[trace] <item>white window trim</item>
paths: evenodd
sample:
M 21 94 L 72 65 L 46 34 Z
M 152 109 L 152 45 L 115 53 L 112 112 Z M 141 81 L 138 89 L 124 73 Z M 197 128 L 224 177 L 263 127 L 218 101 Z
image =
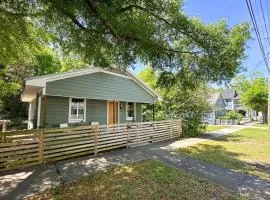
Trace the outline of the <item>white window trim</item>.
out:
M 135 121 L 136 119 L 136 103 L 134 102 L 126 102 L 126 120 L 129 121 L 133 120 Z M 128 103 L 133 103 L 134 104 L 134 119 L 133 118 L 133 117 L 128 117 Z
M 83 121 L 79 119 L 71 119 L 71 109 L 72 99 L 83 99 L 84 101 L 84 118 L 83 122 L 86 122 L 86 98 L 79 98 L 73 97 L 69 97 L 69 112 L 68 119 L 68 123 L 77 123 Z

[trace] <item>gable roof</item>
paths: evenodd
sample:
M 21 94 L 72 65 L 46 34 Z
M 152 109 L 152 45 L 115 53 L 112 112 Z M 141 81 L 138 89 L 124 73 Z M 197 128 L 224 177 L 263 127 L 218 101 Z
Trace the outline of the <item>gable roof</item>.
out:
M 219 93 L 215 93 L 211 94 L 210 99 L 209 97 L 208 102 L 212 105 L 216 104 L 216 103 L 220 96 L 220 93 L 218 92 Z
M 92 67 L 88 67 L 83 69 L 65 72 L 58 73 L 47 75 L 34 77 L 26 79 L 25 84 L 25 86 L 30 86 L 38 88 L 44 88 L 46 87 L 46 83 L 58 80 L 70 78 L 89 74 L 101 72 L 102 73 L 110 74 L 115 76 L 119 76 L 123 78 L 131 79 L 132 80 L 138 85 L 142 88 L 148 93 L 156 99 L 160 99 L 159 95 L 153 90 L 135 76 L 130 72 L 129 71 L 118 68 L 107 69 L 107 70 L 100 68 Z
M 225 91 L 222 93 L 223 98 L 227 99 L 236 97 L 237 95 L 237 93 L 235 89 L 232 88 L 230 89 L 223 90 Z

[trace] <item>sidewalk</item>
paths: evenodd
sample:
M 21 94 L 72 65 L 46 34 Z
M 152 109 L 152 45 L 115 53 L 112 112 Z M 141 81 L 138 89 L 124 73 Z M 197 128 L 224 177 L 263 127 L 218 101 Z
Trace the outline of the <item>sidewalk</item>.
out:
M 168 146 L 169 150 L 173 150 L 181 148 L 183 148 L 200 143 L 214 138 L 223 136 L 228 134 L 233 133 L 237 131 L 242 129 L 247 128 L 247 126 L 241 125 L 233 125 L 233 126 L 226 128 L 214 131 L 212 131 L 206 134 L 201 135 L 200 137 L 194 138 L 190 138 L 179 140 L 173 143 Z
M 139 147 L 117 150 L 97 155 L 98 156 L 90 156 L 57 162 L 56 164 L 45 165 L 28 170 L 19 172 L 16 172 L 0 176 L 0 199 L 22 199 L 24 196 L 39 192 L 53 186 L 74 181 L 83 176 L 89 175 L 99 171 L 107 169 L 120 164 L 130 163 L 145 159 L 158 159 L 174 167 L 185 170 L 202 178 L 204 178 L 212 182 L 223 185 L 228 188 L 247 194 L 256 199 L 270 199 L 270 182 L 261 180 L 255 177 L 239 173 L 220 167 L 215 166 L 189 157 L 177 154 L 169 151 L 170 147 L 179 141 L 165 141 Z M 241 127 L 230 128 L 228 128 L 211 133 L 211 137 L 215 137 L 242 129 Z M 189 139 L 183 139 L 186 141 Z

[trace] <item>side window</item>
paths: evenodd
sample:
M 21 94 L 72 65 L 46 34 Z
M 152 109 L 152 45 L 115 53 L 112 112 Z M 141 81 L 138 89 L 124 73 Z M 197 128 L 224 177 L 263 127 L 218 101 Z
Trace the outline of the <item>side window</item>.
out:
M 135 109 L 135 103 L 131 102 L 127 102 L 127 108 L 126 106 L 127 112 L 127 117 L 126 115 L 127 120 L 134 120 L 135 118 L 135 111 L 136 107 Z

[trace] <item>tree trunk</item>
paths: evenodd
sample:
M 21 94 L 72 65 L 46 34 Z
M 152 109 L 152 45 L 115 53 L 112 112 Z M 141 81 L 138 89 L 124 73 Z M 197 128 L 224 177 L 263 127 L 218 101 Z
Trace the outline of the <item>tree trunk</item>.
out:
M 262 114 L 263 120 L 263 124 L 267 124 L 267 112 L 263 111 Z

